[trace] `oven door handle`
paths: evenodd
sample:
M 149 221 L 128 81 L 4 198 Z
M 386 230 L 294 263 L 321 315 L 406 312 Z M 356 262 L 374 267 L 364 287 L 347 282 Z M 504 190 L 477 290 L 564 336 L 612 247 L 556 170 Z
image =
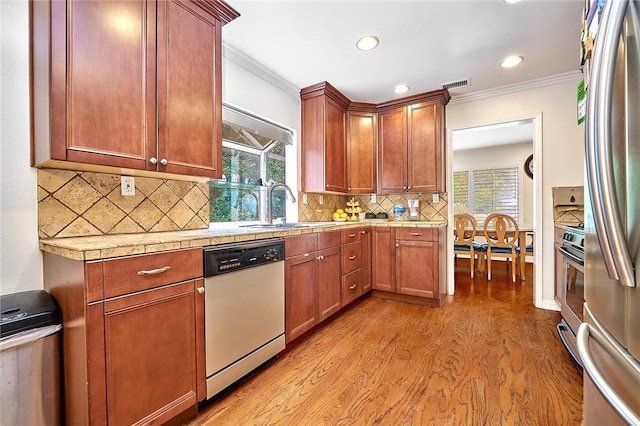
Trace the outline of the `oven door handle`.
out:
M 584 266 L 584 260 L 575 255 L 568 251 L 563 247 L 559 247 L 559 251 L 566 257 L 572 260 L 582 266 Z

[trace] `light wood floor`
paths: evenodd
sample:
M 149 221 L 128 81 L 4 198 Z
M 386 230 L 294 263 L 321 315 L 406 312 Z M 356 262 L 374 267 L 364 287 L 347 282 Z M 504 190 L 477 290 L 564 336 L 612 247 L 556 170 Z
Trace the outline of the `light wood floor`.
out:
M 531 281 L 511 283 L 504 268 L 496 267 L 491 282 L 483 276 L 470 280 L 467 260 L 459 259 L 456 274 L 456 293 L 442 308 L 430 308 L 369 297 L 358 303 L 244 383 L 235 387 L 206 407 L 189 425 L 558 425 L 577 425 L 581 423 L 582 377 L 561 344 L 555 328 L 560 319 L 559 313 L 533 308 Z

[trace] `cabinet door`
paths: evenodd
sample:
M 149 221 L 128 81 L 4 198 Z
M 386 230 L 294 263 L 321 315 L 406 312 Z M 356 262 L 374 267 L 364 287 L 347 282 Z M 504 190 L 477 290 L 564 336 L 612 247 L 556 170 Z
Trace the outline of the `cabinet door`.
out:
M 104 324 L 106 371 L 107 409 L 109 424 L 133 424 L 139 421 L 163 423 L 196 404 L 196 342 L 195 281 L 188 281 L 105 301 L 105 317 Z
M 407 136 L 406 125 L 406 111 L 405 107 L 401 107 L 379 113 L 378 162 L 378 193 L 400 193 L 406 191 Z
M 394 260 L 395 252 L 394 247 L 393 230 L 390 228 L 375 227 L 373 233 L 373 257 L 372 262 L 376 265 L 373 269 L 373 289 L 391 292 L 395 291 L 395 281 L 394 268 L 395 264 Z
M 285 335 L 287 343 L 298 337 L 310 329 L 318 322 L 317 305 L 317 262 L 316 258 L 317 252 L 312 252 L 290 258 L 285 261 Z
M 432 192 L 444 190 L 444 175 L 442 142 L 440 129 L 439 110 L 437 102 L 424 102 L 407 107 L 408 138 L 407 145 L 407 190 L 413 192 Z
M 356 194 L 369 194 L 376 193 L 377 186 L 376 177 L 376 170 L 377 166 L 376 159 L 377 131 L 376 114 L 372 112 L 368 112 L 348 111 L 347 161 L 346 167 L 348 192 Z
M 318 252 L 318 304 L 319 322 L 324 320 L 339 310 L 341 306 L 341 284 L 340 255 L 340 247 L 334 247 L 332 248 L 323 250 Z
M 220 178 L 221 173 L 221 54 L 220 49 L 221 23 L 194 2 L 170 0 L 158 3 L 158 149 L 157 158 L 158 171 Z
M 438 298 L 438 244 L 431 241 L 411 241 L 397 240 L 395 258 L 396 292 L 403 294 L 431 298 Z
M 139 169 L 146 169 L 148 152 L 155 152 L 156 141 L 155 136 L 155 62 L 156 2 L 108 1 L 104 2 L 86 1 L 55 2 L 51 3 L 52 11 L 50 105 L 50 155 L 53 159 Z M 49 6 L 49 2 L 36 2 L 36 8 Z
M 362 271 L 361 275 L 362 291 L 363 294 L 371 290 L 372 284 L 372 235 L 370 227 L 366 227 L 360 231 L 362 235 L 361 241 L 362 247 Z
M 346 184 L 346 112 L 344 108 L 332 99 L 327 97 L 326 99 L 325 124 L 325 153 L 324 164 L 325 186 L 326 191 L 346 192 L 347 185 Z

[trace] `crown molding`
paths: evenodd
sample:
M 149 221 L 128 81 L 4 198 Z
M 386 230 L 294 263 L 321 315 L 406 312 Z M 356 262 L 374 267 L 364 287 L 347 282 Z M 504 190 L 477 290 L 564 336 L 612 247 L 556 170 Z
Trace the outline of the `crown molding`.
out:
M 260 63 L 256 60 L 239 49 L 223 40 L 222 53 L 224 58 L 227 59 L 244 68 L 253 74 L 280 89 L 297 100 L 300 98 L 299 88 L 294 85 Z
M 578 70 L 564 73 L 548 76 L 519 83 L 471 93 L 458 95 L 452 94 L 452 98 L 448 105 L 477 101 L 520 92 L 535 89 L 561 84 L 571 82 L 578 82 L 582 77 L 582 73 Z

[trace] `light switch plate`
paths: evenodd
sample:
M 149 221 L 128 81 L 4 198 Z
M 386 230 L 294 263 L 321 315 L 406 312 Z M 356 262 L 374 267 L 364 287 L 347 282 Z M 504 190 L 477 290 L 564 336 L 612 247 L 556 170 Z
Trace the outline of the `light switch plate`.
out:
M 321 205 L 325 204 L 324 203 L 324 199 L 322 195 L 319 195 L 318 198 L 318 203 Z
M 372 204 L 378 203 L 377 202 L 377 195 L 375 194 L 371 194 L 371 200 L 370 200 Z
M 134 196 L 135 194 L 135 181 L 134 177 L 130 176 L 121 176 L 121 195 L 126 196 Z
M 432 193 L 432 200 L 433 204 L 438 204 L 439 202 L 439 195 L 438 193 L 434 193 L 433 195 Z
M 306 205 L 308 204 L 308 200 L 306 192 L 305 194 L 303 194 L 302 198 L 302 202 L 305 206 Z

